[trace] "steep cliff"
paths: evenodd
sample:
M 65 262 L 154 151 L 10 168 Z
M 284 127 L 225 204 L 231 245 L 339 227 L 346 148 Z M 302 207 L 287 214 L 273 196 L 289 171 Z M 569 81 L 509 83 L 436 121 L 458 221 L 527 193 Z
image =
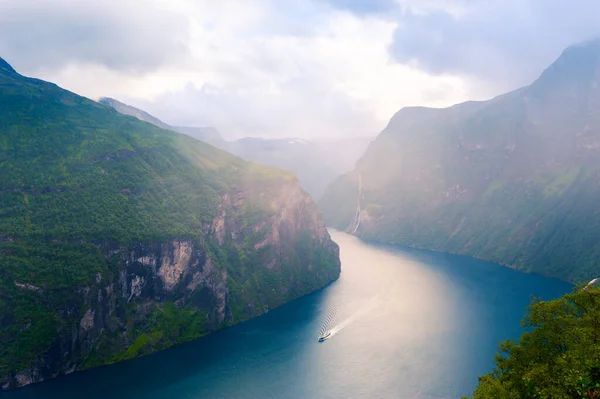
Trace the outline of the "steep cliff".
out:
M 180 343 L 263 313 L 290 300 L 320 288 L 340 276 L 338 246 L 332 242 L 309 195 L 301 189 L 294 175 L 246 162 L 202 142 L 120 114 L 110 108 L 78 96 L 49 83 L 19 75 L 0 58 L 0 330 L 0 384 L 5 390 L 95 366 L 140 356 Z
M 400 110 L 368 149 L 354 171 L 338 179 L 328 190 L 320 204 L 329 225 L 348 230 L 369 239 L 474 256 L 524 270 L 572 281 L 585 281 L 597 276 L 600 259 L 600 155 L 600 40 L 569 48 L 531 85 L 486 101 L 465 103 L 442 109 L 415 107 Z

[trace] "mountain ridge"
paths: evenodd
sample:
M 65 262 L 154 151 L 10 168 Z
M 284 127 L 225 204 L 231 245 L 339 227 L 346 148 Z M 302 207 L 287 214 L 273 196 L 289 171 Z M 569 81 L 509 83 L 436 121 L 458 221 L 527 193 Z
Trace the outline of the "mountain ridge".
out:
M 108 106 L 112 108 L 123 114 L 128 115 L 135 117 L 140 120 L 145 121 L 159 127 L 169 130 L 173 130 L 171 126 L 159 119 L 142 110 L 137 108 L 121 102 L 113 98 L 109 97 L 102 97 L 97 101 L 101 104 Z
M 11 65 L 2 58 L 0 56 L 0 69 L 3 69 L 9 72 L 11 72 L 16 73 L 16 72 Z
M 101 97 L 98 102 L 113 108 L 123 114 L 132 116 L 140 120 L 147 122 L 164 129 L 171 130 L 190 136 L 224 150 L 228 151 L 228 144 L 217 130 L 211 127 L 197 127 L 175 126 L 170 125 L 157 118 L 145 111 L 119 101 L 113 98 L 107 97 Z

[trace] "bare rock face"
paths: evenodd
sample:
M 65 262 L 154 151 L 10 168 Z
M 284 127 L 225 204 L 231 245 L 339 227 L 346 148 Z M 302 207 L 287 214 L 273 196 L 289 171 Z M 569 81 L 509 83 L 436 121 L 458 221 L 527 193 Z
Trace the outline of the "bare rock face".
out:
M 161 263 L 158 270 L 158 274 L 161 278 L 166 290 L 172 290 L 179 281 L 184 272 L 197 264 L 192 265 L 190 261 L 192 256 L 193 244 L 187 241 L 183 241 L 181 242 L 172 242 L 166 245 L 171 246 L 162 254 L 166 253 L 161 260 Z

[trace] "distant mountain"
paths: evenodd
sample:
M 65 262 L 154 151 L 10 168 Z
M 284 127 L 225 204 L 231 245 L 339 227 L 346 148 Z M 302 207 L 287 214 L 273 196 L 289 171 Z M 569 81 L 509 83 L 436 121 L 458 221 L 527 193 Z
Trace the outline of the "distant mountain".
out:
M 364 152 L 371 138 L 367 137 L 334 139 L 315 141 L 310 141 L 294 138 L 274 139 L 254 138 L 250 137 L 232 141 L 225 141 L 217 130 L 212 127 L 181 127 L 171 126 L 146 112 L 107 97 L 101 99 L 100 103 L 110 106 L 121 113 L 132 116 L 160 127 L 180 132 L 230 152 L 246 160 L 291 171 L 297 175 L 304 189 L 308 191 L 314 198 L 319 198 L 330 183 L 336 178 L 352 169 L 355 163 Z
M 329 187 L 320 203 L 329 225 L 348 230 L 364 238 L 479 257 L 523 270 L 574 281 L 587 280 L 600 274 L 600 43 L 595 40 L 570 47 L 531 85 L 486 101 L 465 103 L 442 109 L 415 107 L 400 110 L 368 149 L 353 171 L 340 178 Z
M 100 104 L 106 105 L 113 108 L 120 113 L 126 115 L 132 116 L 142 121 L 145 121 L 161 128 L 166 129 L 173 130 L 173 127 L 163 122 L 159 119 L 142 110 L 139 109 L 121 102 L 115 99 L 107 97 L 104 97 L 99 100 Z
M 218 130 L 212 127 L 190 127 L 176 126 L 171 128 L 178 132 L 188 135 L 197 139 L 208 143 L 224 150 L 229 151 L 230 149 L 229 142 L 225 141 L 221 135 Z
M 342 174 L 347 172 L 353 168 L 355 163 L 364 152 L 371 138 L 365 137 L 360 138 L 334 139 L 319 141 L 311 141 L 294 138 L 282 139 L 245 138 L 230 143 L 229 150 L 233 153 L 247 160 L 292 171 L 297 175 L 303 187 L 315 198 L 320 198 L 327 186 Z
M 320 288 L 337 278 L 340 272 L 338 247 L 330 238 L 314 202 L 291 173 L 250 163 L 191 137 L 151 125 L 43 81 L 21 76 L 0 58 L 0 268 L 0 389 L 10 389 L 96 366 L 145 355 L 190 340 L 263 313 L 286 302 Z
M 127 115 L 133 116 L 140 120 L 145 121 L 154 125 L 162 128 L 176 131 L 190 136 L 215 146 L 215 147 L 227 150 L 228 148 L 228 144 L 223 138 L 217 130 L 211 127 L 186 127 L 172 126 L 166 123 L 144 111 L 129 105 L 123 103 L 113 98 L 104 97 L 99 100 L 101 104 L 109 106 L 113 108 L 120 113 Z

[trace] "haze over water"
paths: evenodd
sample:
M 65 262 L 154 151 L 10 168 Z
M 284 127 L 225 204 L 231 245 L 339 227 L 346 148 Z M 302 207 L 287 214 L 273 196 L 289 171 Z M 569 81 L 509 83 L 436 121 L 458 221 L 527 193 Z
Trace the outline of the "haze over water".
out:
M 321 291 L 287 304 L 260 317 L 189 343 L 149 356 L 72 375 L 4 394 L 8 398 L 140 398 L 231 399 L 280 398 L 288 399 L 331 398 L 455 398 L 469 394 L 476 385 L 478 376 L 492 370 L 494 353 L 500 340 L 518 337 L 522 331 L 519 323 L 533 295 L 549 300 L 571 290 L 572 285 L 560 281 L 522 273 L 475 259 L 425 251 L 369 244 L 341 232 L 330 231 L 341 250 L 342 272 L 340 279 Z M 319 332 L 332 330 L 331 338 L 322 343 L 316 342 Z

